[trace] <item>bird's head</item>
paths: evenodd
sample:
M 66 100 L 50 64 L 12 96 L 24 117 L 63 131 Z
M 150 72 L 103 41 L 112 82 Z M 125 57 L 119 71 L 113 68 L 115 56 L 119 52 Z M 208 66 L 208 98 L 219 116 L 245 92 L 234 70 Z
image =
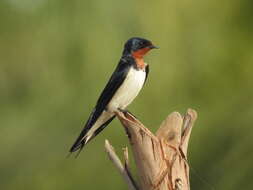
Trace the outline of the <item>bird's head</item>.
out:
M 157 48 L 159 47 L 154 46 L 150 40 L 149 42 L 149 40 L 137 37 L 132 37 L 134 38 L 130 38 L 125 44 L 124 48 L 123 55 L 131 55 L 135 58 L 143 58 L 143 57 L 146 53 L 152 49 Z

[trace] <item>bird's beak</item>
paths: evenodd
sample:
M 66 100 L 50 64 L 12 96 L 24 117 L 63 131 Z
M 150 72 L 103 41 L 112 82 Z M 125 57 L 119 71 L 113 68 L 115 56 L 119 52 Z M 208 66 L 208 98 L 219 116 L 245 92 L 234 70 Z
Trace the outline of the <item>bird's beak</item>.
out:
M 148 47 L 151 49 L 158 49 L 160 48 L 154 45 L 152 45 Z

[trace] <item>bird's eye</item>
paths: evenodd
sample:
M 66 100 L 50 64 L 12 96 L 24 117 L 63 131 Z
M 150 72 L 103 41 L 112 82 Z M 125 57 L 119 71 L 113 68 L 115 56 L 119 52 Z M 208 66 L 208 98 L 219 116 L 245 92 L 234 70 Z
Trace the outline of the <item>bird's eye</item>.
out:
M 141 46 L 145 45 L 145 42 L 141 41 L 140 44 Z

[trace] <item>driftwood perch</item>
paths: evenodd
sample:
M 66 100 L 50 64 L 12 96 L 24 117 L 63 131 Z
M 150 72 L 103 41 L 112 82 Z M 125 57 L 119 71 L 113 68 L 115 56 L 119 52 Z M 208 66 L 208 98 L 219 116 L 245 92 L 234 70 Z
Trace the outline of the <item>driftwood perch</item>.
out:
M 139 177 L 139 188 L 137 185 L 130 172 L 128 164 L 128 153 L 126 149 L 124 152 L 125 164 L 123 165 L 117 156 L 109 142 L 106 140 L 106 150 L 114 164 L 119 170 L 131 190 L 190 190 L 189 171 L 189 167 L 187 161 L 187 149 L 192 127 L 197 117 L 197 113 L 193 109 L 189 109 L 183 118 L 178 112 L 171 113 L 162 123 L 159 129 L 157 130 L 156 135 L 152 134 L 138 119 L 128 112 L 118 112 L 117 116 L 126 130 L 130 142 L 134 157 Z

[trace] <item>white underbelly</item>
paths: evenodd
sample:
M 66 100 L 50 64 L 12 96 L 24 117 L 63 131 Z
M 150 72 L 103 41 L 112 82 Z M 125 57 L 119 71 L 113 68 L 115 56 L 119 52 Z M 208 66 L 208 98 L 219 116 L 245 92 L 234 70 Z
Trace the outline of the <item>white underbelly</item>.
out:
M 107 110 L 111 112 L 115 111 L 119 108 L 124 109 L 131 103 L 138 94 L 143 86 L 146 76 L 146 72 L 143 70 L 137 70 L 132 67 L 131 67 L 126 77 L 126 78 L 119 89 L 118 89 L 110 102 L 107 107 Z

